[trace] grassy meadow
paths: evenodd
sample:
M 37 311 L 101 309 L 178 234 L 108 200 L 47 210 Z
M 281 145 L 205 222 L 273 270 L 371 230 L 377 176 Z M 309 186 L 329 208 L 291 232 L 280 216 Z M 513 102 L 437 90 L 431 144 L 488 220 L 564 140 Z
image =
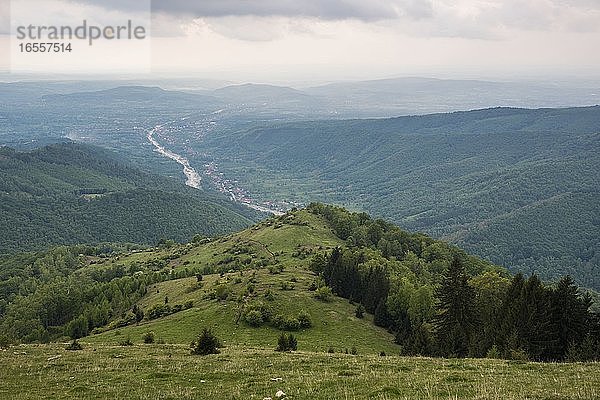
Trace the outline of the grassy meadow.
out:
M 234 346 L 223 348 L 221 354 L 202 357 L 191 355 L 186 345 L 137 345 L 124 347 L 102 344 L 86 344 L 82 351 L 65 351 L 63 344 L 18 346 L 0 352 L 0 399 L 15 399 L 250 399 L 274 398 L 278 390 L 284 391 L 288 398 L 303 399 L 503 399 L 545 399 L 549 400 L 584 399 L 594 400 L 600 398 L 600 365 L 596 363 L 586 364 L 548 364 L 479 359 L 451 360 L 392 356 L 331 354 L 301 351 L 281 354 L 269 349 L 246 349 Z
M 254 348 L 274 348 L 281 331 L 265 323 L 260 327 L 252 327 L 237 317 L 245 307 L 255 302 L 261 302 L 272 309 L 273 313 L 294 317 L 303 311 L 310 315 L 312 327 L 294 332 L 304 350 L 319 352 L 326 351 L 331 347 L 338 351 L 356 348 L 360 354 L 399 353 L 400 348 L 393 343 L 393 335 L 372 323 L 372 316 L 367 314 L 361 319 L 355 317 L 355 306 L 337 296 L 326 302 L 316 300 L 313 293 L 307 289 L 314 276 L 304 269 L 290 268 L 280 273 L 271 274 L 265 270 L 245 271 L 243 275 L 236 273 L 226 274 L 222 277 L 217 274 L 205 276 L 199 288 L 196 278 L 186 278 L 163 282 L 152 286 L 150 291 L 138 304 L 146 310 L 163 303 L 166 296 L 171 304 L 183 304 L 188 301 L 193 301 L 194 307 L 161 318 L 110 330 L 81 339 L 83 343 L 115 345 L 128 338 L 135 343 L 140 343 L 145 333 L 154 332 L 157 341 L 163 341 L 169 344 L 189 344 L 197 335 L 203 327 L 210 327 L 225 345 L 235 345 Z M 220 301 L 206 299 L 215 288 L 221 286 L 227 287 L 230 292 L 227 300 Z M 239 295 L 247 289 L 249 278 L 254 282 L 254 295 L 248 303 L 238 301 Z M 273 301 L 264 300 L 267 292 L 271 292 Z M 286 289 L 282 289 L 282 284 L 286 284 Z

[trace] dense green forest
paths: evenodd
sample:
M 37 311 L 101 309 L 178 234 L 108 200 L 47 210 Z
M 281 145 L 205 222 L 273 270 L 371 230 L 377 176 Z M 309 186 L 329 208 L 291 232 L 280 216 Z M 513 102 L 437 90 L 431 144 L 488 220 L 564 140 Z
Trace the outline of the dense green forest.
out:
M 311 203 L 309 209 L 327 219 L 340 237 L 345 238 L 349 245 L 347 249 L 336 248 L 329 254 L 316 256 L 310 265 L 337 294 L 357 302 L 374 315 L 374 323 L 395 332 L 397 344 L 402 345 L 406 354 L 458 357 L 497 357 L 542 360 L 579 360 L 600 358 L 600 315 L 590 311 L 592 301 L 590 296 L 582 293 L 570 277 L 566 275 L 553 285 L 543 284 L 535 274 L 526 278 L 520 273 L 511 278 L 504 270 L 487 265 L 461 251 L 425 237 L 412 236 L 385 221 L 369 219 L 365 214 L 352 214 L 340 208 Z M 369 253 L 365 248 L 378 249 L 377 253 Z
M 310 307 L 327 304 L 334 294 L 345 298 L 356 306 L 356 318 L 363 318 L 363 312 L 372 314 L 374 323 L 391 331 L 403 354 L 457 357 L 480 357 L 563 361 L 600 359 L 600 320 L 590 309 L 591 301 L 568 276 L 555 283 L 542 283 L 537 276 L 510 275 L 506 270 L 465 252 L 456 247 L 421 234 L 409 233 L 388 222 L 336 207 L 314 203 L 306 209 L 271 218 L 241 233 L 212 240 L 199 238 L 185 245 L 166 241 L 153 250 L 141 251 L 134 246 L 118 245 L 59 247 L 46 252 L 13 255 L 0 260 L 0 335 L 2 342 L 45 342 L 66 337 L 78 338 L 112 329 L 137 326 L 141 321 L 154 321 L 191 308 L 201 310 L 216 302 L 216 307 L 240 307 L 236 319 L 259 329 L 263 323 L 285 330 L 311 329 L 310 315 L 302 313 L 292 320 L 272 315 L 278 296 L 272 287 L 259 296 L 256 291 L 258 271 L 275 276 L 285 270 L 312 272 L 312 282 L 305 290 L 314 292 Z M 173 291 L 192 294 L 203 286 L 203 276 L 217 273 L 210 290 L 184 303 L 174 305 L 155 288 L 158 282 L 173 281 Z M 293 291 L 296 280 L 281 281 L 281 292 Z M 180 284 L 190 276 L 198 283 L 188 289 Z M 149 308 L 148 296 L 159 297 L 160 303 Z M 242 288 L 239 296 L 231 296 L 237 286 Z M 190 325 L 182 322 L 181 330 Z
M 386 218 L 411 231 L 421 231 L 454 243 L 469 251 L 515 271 L 538 274 L 547 280 L 570 273 L 578 283 L 588 287 L 600 288 L 600 224 L 600 191 L 597 174 L 600 169 L 600 106 L 581 108 L 528 110 L 524 109 L 502 108 L 386 119 L 266 123 L 255 123 L 254 127 L 217 132 L 204 139 L 202 146 L 208 149 L 226 175 L 234 177 L 255 197 L 263 199 L 282 199 L 300 202 L 320 201 L 339 204 Z
M 258 216 L 254 211 L 244 208 L 214 194 L 188 188 L 176 181 L 151 175 L 129 167 L 106 150 L 72 143 L 63 143 L 45 147 L 29 152 L 18 152 L 5 146 L 0 149 L 0 254 L 17 250 L 37 250 L 51 245 L 110 242 L 133 242 L 143 244 L 155 244 L 161 237 L 182 241 L 189 240 L 195 235 L 215 235 L 238 230 L 251 224 Z

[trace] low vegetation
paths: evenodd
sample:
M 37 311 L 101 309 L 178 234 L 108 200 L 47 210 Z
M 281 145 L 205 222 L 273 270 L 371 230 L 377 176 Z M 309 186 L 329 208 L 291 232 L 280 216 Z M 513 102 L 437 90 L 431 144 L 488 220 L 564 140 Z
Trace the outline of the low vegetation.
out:
M 203 328 L 202 333 L 198 336 L 197 340 L 191 343 L 191 354 L 198 355 L 205 355 L 216 354 L 220 353 L 219 349 L 222 345 L 218 338 L 214 334 L 209 328 Z
M 279 337 L 277 344 L 276 352 L 277 351 L 281 352 L 292 351 L 296 351 L 297 349 L 297 340 L 295 336 L 291 334 L 288 334 L 282 333 Z
M 233 398 L 244 399 L 272 397 L 281 389 L 289 398 L 319 400 L 370 399 L 460 400 L 512 400 L 535 399 L 594 400 L 600 397 L 600 365 L 596 363 L 555 364 L 483 359 L 443 359 L 402 357 L 389 353 L 385 356 L 360 353 L 356 356 L 339 352 L 304 352 L 302 340 L 295 352 L 274 352 L 275 341 L 266 349 L 251 349 L 229 346 L 221 349 L 221 353 L 202 357 L 191 355 L 187 345 L 139 345 L 120 347 L 99 344 L 86 346 L 82 351 L 65 351 L 62 345 L 27 345 L 0 352 L 2 375 L 0 382 L 0 397 L 20 400 L 36 398 L 72 399 L 77 398 L 96 399 L 117 398 L 140 399 L 154 398 L 207 399 Z

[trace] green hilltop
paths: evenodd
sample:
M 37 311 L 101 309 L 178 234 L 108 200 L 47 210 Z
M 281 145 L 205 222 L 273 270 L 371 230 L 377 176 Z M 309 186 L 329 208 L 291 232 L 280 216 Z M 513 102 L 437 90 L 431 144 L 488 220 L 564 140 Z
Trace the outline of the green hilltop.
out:
M 86 341 L 113 343 L 128 335 L 137 341 L 143 332 L 152 331 L 167 343 L 189 343 L 202 325 L 213 326 L 221 334 L 229 333 L 228 342 L 269 348 L 280 329 L 267 322 L 257 329 L 244 322 L 244 311 L 260 304 L 271 310 L 271 318 L 280 313 L 285 318 L 295 318 L 302 312 L 309 313 L 313 328 L 299 331 L 299 336 L 308 335 L 302 345 L 313 350 L 326 350 L 330 345 L 338 350 L 355 347 L 364 352 L 400 351 L 393 343 L 394 337 L 381 328 L 372 325 L 372 315 L 360 320 L 354 316 L 356 305 L 343 298 L 325 294 L 328 301 L 317 300 L 318 289 L 326 285 L 310 265 L 338 248 L 346 248 L 349 241 L 338 232 L 332 222 L 316 211 L 298 210 L 279 217 L 272 217 L 238 233 L 214 238 L 196 236 L 193 242 L 181 244 L 168 240 L 153 248 L 114 245 L 58 247 L 45 252 L 16 254 L 0 259 L 1 334 L 23 341 L 46 341 L 69 335 L 69 325 L 79 319 L 84 319 Z M 501 269 L 477 258 L 468 256 L 454 247 L 419 234 L 414 235 L 401 231 L 406 244 L 430 258 L 430 263 L 411 252 L 405 263 L 418 263 L 421 279 L 432 284 L 442 278 L 440 274 L 454 252 L 467 256 L 471 272 Z M 365 257 L 375 262 L 388 263 L 379 250 L 364 248 Z M 157 319 L 150 319 L 153 307 L 169 305 L 171 312 L 156 311 Z M 146 316 L 136 324 L 132 307 L 139 307 Z M 404 267 L 407 277 L 418 278 L 408 268 Z M 355 214 L 339 209 L 340 214 L 354 218 Z
M 245 231 L 215 240 L 207 239 L 185 245 L 175 245 L 169 248 L 110 259 L 87 268 L 113 268 L 120 265 L 127 269 L 133 264 L 151 263 L 158 259 L 169 259 L 167 266 L 175 274 L 184 270 L 208 272 L 199 283 L 196 276 L 165 281 L 148 286 L 147 294 L 136 303 L 149 318 L 153 310 L 187 304 L 192 307 L 164 317 L 114 329 L 86 338 L 91 343 L 117 343 L 126 336 L 139 341 L 144 333 L 151 332 L 168 343 L 190 343 L 198 333 L 199 326 L 211 326 L 226 345 L 266 348 L 273 347 L 281 330 L 272 326 L 253 327 L 244 318 L 250 308 L 258 304 L 269 309 L 273 319 L 278 313 L 285 319 L 294 319 L 303 312 L 310 316 L 311 329 L 298 329 L 298 338 L 303 349 L 313 351 L 326 351 L 331 347 L 338 351 L 350 350 L 354 347 L 362 353 L 399 352 L 399 347 L 393 343 L 393 336 L 384 329 L 373 325 L 371 316 L 361 319 L 355 317 L 355 306 L 343 299 L 333 296 L 327 301 L 318 301 L 310 287 L 315 281 L 315 274 L 308 269 L 309 256 L 319 251 L 326 251 L 345 244 L 331 230 L 323 219 L 306 211 L 298 211 L 282 218 L 267 220 Z

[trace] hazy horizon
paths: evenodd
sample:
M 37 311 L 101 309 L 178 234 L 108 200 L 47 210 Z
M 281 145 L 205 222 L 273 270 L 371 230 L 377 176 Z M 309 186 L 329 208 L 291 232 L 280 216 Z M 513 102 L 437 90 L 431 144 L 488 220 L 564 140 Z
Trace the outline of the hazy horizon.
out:
M 163 73 L 141 74 L 92 74 L 88 73 L 74 74 L 46 74 L 22 72 L 16 73 L 12 72 L 0 71 L 0 82 L 5 83 L 31 82 L 88 81 L 99 81 L 114 82 L 117 86 L 121 83 L 128 86 L 132 82 L 137 82 L 156 85 L 161 82 L 167 83 L 177 81 L 183 83 L 188 82 L 194 87 L 203 87 L 201 83 L 205 83 L 204 89 L 214 89 L 234 85 L 250 84 L 289 87 L 300 90 L 329 84 L 391 80 L 414 79 L 426 79 L 445 81 L 461 81 L 511 83 L 522 83 L 571 87 L 584 87 L 589 89 L 589 85 L 600 85 L 600 76 L 592 73 L 588 75 L 563 73 L 557 72 L 544 75 L 538 75 L 523 73 L 488 74 L 462 73 L 426 73 L 354 76 L 313 78 L 300 76 L 291 76 L 284 78 L 274 78 L 246 77 L 242 74 L 197 74 L 187 73 L 171 74 Z M 164 87 L 172 89 L 168 84 Z
M 61 68 L 62 74 L 55 76 L 79 79 L 101 76 L 130 79 L 131 72 L 138 79 L 176 78 L 211 79 L 276 84 L 321 83 L 344 80 L 369 80 L 407 76 L 432 77 L 444 79 L 505 80 L 600 80 L 600 3 L 592 0 L 536 0 L 525 3 L 514 1 L 382 0 L 366 3 L 357 1 L 315 0 L 299 3 L 287 1 L 124 1 L 120 2 L 85 0 L 26 0 L 13 4 L 26 5 L 11 20 L 10 0 L 0 0 L 0 53 L 10 54 L 12 24 L 78 21 L 85 17 L 100 25 L 115 24 L 128 18 L 151 18 L 149 74 L 138 71 L 129 64 L 123 49 L 100 43 L 84 67 Z M 44 57 L 43 62 L 33 61 L 29 68 L 20 64 L 13 77 L 27 75 L 27 71 L 43 75 L 52 71 L 53 63 Z M 10 71 L 9 57 L 1 57 L 0 73 Z M 74 54 L 87 50 L 81 45 Z

